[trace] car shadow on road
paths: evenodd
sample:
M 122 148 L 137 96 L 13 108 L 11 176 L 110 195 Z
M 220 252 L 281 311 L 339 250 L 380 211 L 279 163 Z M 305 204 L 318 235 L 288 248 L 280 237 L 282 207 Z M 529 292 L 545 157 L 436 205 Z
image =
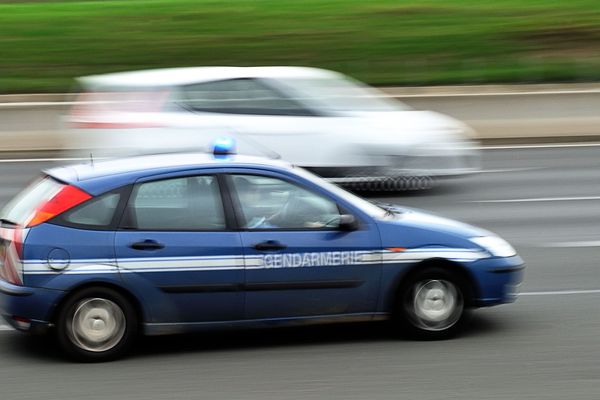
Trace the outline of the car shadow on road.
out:
M 143 358 L 166 354 L 224 352 L 262 349 L 293 348 L 350 344 L 355 345 L 378 343 L 401 343 L 409 344 L 414 340 L 397 334 L 387 322 L 378 322 L 376 323 L 353 323 L 329 325 L 317 325 L 298 327 L 222 330 L 207 331 L 199 333 L 149 337 L 140 337 L 129 358 Z M 30 336 L 11 331 L 7 339 L 9 348 L 4 351 L 12 353 L 17 357 L 51 363 L 59 361 L 66 361 L 52 336 Z M 504 325 L 506 321 L 496 321 L 494 318 L 481 313 L 475 313 L 467 327 L 459 336 L 448 341 L 459 340 L 463 342 L 472 338 L 493 335 L 501 335 L 513 327 Z

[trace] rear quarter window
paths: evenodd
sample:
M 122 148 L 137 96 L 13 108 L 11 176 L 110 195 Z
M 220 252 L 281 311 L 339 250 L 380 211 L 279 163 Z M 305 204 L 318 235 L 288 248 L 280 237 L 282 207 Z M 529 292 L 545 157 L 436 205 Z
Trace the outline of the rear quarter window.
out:
M 78 207 L 65 213 L 60 219 L 70 225 L 75 225 L 83 228 L 88 227 L 106 227 L 110 225 L 113 220 L 114 215 L 119 203 L 121 197 L 120 193 L 110 193 L 90 200 Z

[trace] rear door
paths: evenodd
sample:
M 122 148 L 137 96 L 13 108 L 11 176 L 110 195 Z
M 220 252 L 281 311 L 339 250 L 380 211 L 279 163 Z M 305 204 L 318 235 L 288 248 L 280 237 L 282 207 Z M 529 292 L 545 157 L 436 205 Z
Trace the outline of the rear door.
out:
M 124 280 L 144 291 L 139 294 L 153 306 L 154 322 L 184 323 L 235 320 L 242 319 L 244 295 L 241 289 L 244 282 L 244 266 L 239 232 L 231 230 L 223 205 L 219 180 L 216 175 L 194 174 L 183 176 L 153 177 L 135 183 L 115 242 L 117 261 Z

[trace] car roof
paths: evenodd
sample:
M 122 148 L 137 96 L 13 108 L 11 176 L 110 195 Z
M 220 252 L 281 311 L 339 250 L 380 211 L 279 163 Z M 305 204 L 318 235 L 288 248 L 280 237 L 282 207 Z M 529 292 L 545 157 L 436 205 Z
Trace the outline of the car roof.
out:
M 54 168 L 43 171 L 48 175 L 66 183 L 75 185 L 91 192 L 100 192 L 121 186 L 132 182 L 141 177 L 158 174 L 205 168 L 220 168 L 243 167 L 256 168 L 279 171 L 288 171 L 294 166 L 284 161 L 251 156 L 239 155 L 217 156 L 205 153 L 170 153 L 97 161 L 91 161 L 87 163 Z
M 269 66 L 265 67 L 193 67 L 158 69 L 112 73 L 82 77 L 78 79 L 83 85 L 90 88 L 107 86 L 126 87 L 159 87 L 184 85 L 217 80 L 247 78 L 273 78 L 277 79 L 294 78 L 323 78 L 340 76 L 335 72 L 319 68 L 283 66 Z

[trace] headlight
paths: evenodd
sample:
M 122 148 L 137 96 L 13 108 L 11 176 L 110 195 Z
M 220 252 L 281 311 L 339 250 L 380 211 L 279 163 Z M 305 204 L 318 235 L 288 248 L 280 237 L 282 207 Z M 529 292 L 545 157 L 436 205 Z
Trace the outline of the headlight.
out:
M 488 251 L 491 255 L 499 257 L 508 257 L 516 255 L 515 249 L 507 242 L 501 238 L 496 236 L 482 236 L 480 237 L 474 237 L 470 239 L 473 242 Z

